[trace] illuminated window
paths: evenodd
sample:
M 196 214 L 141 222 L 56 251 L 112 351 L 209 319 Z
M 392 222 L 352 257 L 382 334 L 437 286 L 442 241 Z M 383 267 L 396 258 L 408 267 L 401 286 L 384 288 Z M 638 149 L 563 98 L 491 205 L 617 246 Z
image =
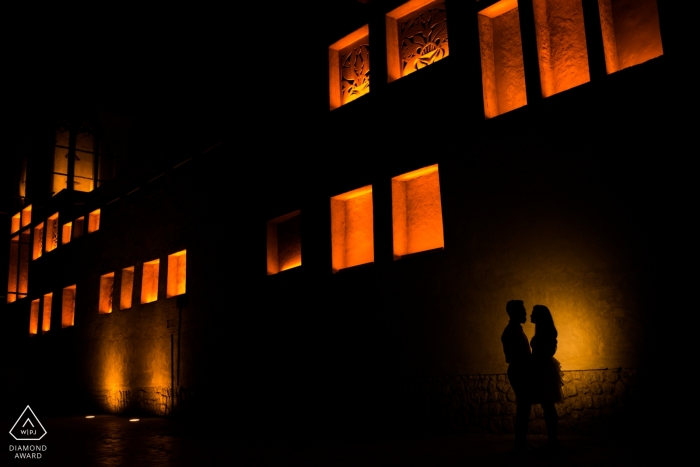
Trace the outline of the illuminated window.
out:
M 100 288 L 98 310 L 99 314 L 107 314 L 112 312 L 112 301 L 114 285 L 114 273 L 113 272 L 101 276 L 100 281 Z
M 533 0 L 539 63 L 542 91 L 543 97 L 548 97 L 584 83 L 590 81 L 586 40 L 584 27 L 583 10 L 581 1 L 571 0 Z
M 282 271 L 297 267 L 301 265 L 301 221 L 300 210 L 290 213 L 267 222 L 267 271 L 268 275 L 276 274 Z
M 122 270 L 121 282 L 120 301 L 120 309 L 123 310 L 131 308 L 132 306 L 133 285 L 134 279 L 134 266 Z
M 58 245 L 58 212 L 48 218 L 46 222 L 45 252 L 53 251 Z
M 61 316 L 62 328 L 70 327 L 74 325 L 75 304 L 76 296 L 76 285 L 72 285 L 63 289 L 62 300 L 62 314 Z
M 69 164 L 73 163 L 73 188 L 77 191 L 88 192 L 94 190 L 94 154 L 95 150 L 93 137 L 89 125 L 74 125 L 74 128 L 57 128 L 54 150 L 53 175 L 53 190 L 54 194 L 66 189 L 68 184 Z M 69 160 L 71 153 L 73 157 Z
M 42 328 L 42 333 L 46 333 L 50 331 L 51 319 L 52 297 L 53 293 L 49 293 L 44 295 L 43 305 Z
M 388 80 L 393 81 L 440 60 L 449 54 L 446 14 L 444 0 L 411 0 L 387 14 L 386 19 L 387 63 Z
M 331 110 L 339 107 L 369 92 L 369 29 L 366 25 L 345 37 L 329 47 L 329 72 L 330 106 Z
M 656 0 L 598 0 L 605 53 L 606 67 L 608 73 L 612 73 L 625 68 L 639 64 L 662 55 L 663 53 Z
M 72 234 L 73 238 L 74 239 L 78 238 L 82 236 L 84 232 L 84 224 L 85 224 L 84 220 L 84 216 L 76 219 L 73 224 Z
M 29 229 L 25 229 L 11 238 L 10 244 L 7 303 L 12 303 L 27 296 L 28 286 L 28 266 L 30 254 L 30 233 Z
M 34 227 L 33 247 L 32 258 L 33 260 L 37 259 L 42 256 L 43 246 L 43 242 L 44 224 L 43 222 Z
M 92 233 L 99 230 L 100 224 L 100 216 L 101 212 L 99 208 L 89 214 L 88 221 L 88 233 Z
M 69 223 L 64 224 L 62 228 L 62 244 L 64 245 L 70 242 L 71 238 L 72 228 L 72 222 L 67 222 Z
M 19 212 L 12 216 L 11 221 L 11 234 L 17 232 L 20 228 L 21 216 L 21 212 L 20 214 Z
M 525 84 L 524 69 L 518 5 L 517 0 L 502 0 L 479 12 L 478 17 L 482 71 L 482 81 L 484 93 L 484 106 L 486 118 L 491 118 L 527 104 Z
M 332 269 L 336 272 L 341 269 L 362 264 L 374 262 L 373 223 L 373 209 L 372 186 L 367 186 L 331 198 Z
M 24 208 L 21 212 L 21 227 L 25 227 L 29 225 L 31 222 L 32 207 L 31 205 Z
M 402 175 L 392 179 L 392 208 L 394 251 L 395 260 L 407 254 L 444 247 L 444 242 L 438 166 L 434 165 Z
M 159 259 L 158 259 L 144 263 L 143 268 L 141 299 L 142 304 L 157 301 L 158 295 Z
M 177 253 L 168 256 L 167 296 L 168 297 L 184 294 L 186 291 L 186 249 Z
M 29 325 L 29 335 L 36 335 L 38 332 L 38 328 L 40 305 L 40 300 L 36 299 L 31 302 L 30 316 Z

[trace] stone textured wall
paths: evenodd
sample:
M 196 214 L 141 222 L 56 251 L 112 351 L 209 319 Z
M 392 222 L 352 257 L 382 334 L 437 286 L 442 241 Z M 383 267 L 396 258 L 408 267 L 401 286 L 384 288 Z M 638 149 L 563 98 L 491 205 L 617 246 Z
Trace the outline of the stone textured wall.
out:
M 439 429 L 446 428 L 496 434 L 513 433 L 516 398 L 505 374 L 471 375 L 429 378 L 423 381 L 415 381 L 405 386 L 410 405 L 418 408 L 419 420 Z M 614 426 L 614 421 L 623 419 L 636 394 L 639 380 L 639 369 L 607 369 L 603 370 L 564 371 L 564 400 L 556 405 L 559 416 L 560 432 L 566 434 L 580 434 L 596 432 L 605 426 Z M 534 405 L 531 413 L 530 432 L 536 434 L 547 434 L 541 405 Z
M 173 414 L 173 409 L 178 410 L 184 409 L 189 392 L 180 387 L 177 392 L 169 387 L 141 387 L 139 388 L 101 389 L 93 390 L 91 396 L 98 408 L 109 413 L 123 414 L 128 413 L 167 416 Z

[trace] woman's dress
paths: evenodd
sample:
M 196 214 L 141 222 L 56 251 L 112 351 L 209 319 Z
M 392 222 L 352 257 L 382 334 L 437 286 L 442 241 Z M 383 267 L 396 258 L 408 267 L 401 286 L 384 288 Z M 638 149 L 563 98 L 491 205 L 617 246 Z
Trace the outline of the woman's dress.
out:
M 563 375 L 559 361 L 554 358 L 557 346 L 557 340 L 554 336 L 536 335 L 531 340 L 530 344 L 532 349 L 532 402 L 537 404 L 546 403 L 554 403 L 562 401 L 563 397 L 562 389 L 563 385 Z

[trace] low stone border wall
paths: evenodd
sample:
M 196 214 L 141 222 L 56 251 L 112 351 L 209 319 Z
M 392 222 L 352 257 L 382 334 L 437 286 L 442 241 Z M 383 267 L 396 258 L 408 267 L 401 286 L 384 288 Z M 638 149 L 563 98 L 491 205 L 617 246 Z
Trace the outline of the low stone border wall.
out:
M 409 383 L 406 387 L 407 403 L 418 410 L 418 417 L 435 428 L 449 427 L 453 429 L 495 434 L 513 433 L 516 398 L 505 374 L 471 375 L 429 378 L 423 381 Z M 634 399 L 639 378 L 639 369 L 603 369 L 605 370 L 564 371 L 564 400 L 556 405 L 559 416 L 560 433 L 582 434 L 598 431 L 610 422 L 624 417 L 627 409 Z M 546 434 L 546 429 L 541 405 L 534 405 L 531 415 L 530 432 L 536 434 Z

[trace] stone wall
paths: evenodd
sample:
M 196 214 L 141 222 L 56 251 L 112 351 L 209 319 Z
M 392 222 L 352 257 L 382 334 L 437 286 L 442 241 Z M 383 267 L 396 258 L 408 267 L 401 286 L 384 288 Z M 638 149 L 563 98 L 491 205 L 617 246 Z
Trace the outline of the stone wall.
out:
M 496 434 L 513 433 L 516 398 L 505 374 L 471 375 L 429 378 L 423 381 L 415 381 L 405 386 L 408 405 L 415 408 L 413 421 L 427 424 L 435 429 L 448 429 Z M 581 434 L 598 432 L 602 429 L 611 429 L 626 419 L 638 391 L 640 373 L 638 369 L 620 369 L 564 371 L 564 400 L 556 405 L 559 416 L 560 432 L 564 434 Z M 530 432 L 536 434 L 546 434 L 546 429 L 541 405 L 534 405 L 531 413 Z
M 189 393 L 183 388 L 179 388 L 176 394 L 171 387 L 145 387 L 139 388 L 99 389 L 92 391 L 92 400 L 98 409 L 108 413 L 123 414 L 141 414 L 165 416 L 172 415 L 174 410 L 181 410 L 185 408 Z

